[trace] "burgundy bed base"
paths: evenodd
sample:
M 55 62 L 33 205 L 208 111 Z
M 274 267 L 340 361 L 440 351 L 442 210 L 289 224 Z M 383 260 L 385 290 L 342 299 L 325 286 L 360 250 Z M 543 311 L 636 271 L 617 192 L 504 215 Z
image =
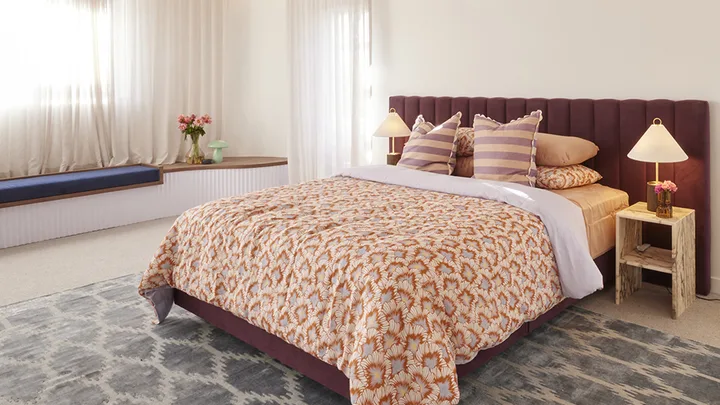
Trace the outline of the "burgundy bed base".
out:
M 348 378 L 337 368 L 315 357 L 271 334 L 255 326 L 227 311 L 193 297 L 177 289 L 174 292 L 174 303 L 248 344 L 254 347 L 291 368 L 314 380 L 333 391 L 345 397 L 350 398 Z M 482 351 L 470 362 L 456 367 L 457 373 L 459 377 L 466 375 L 483 365 L 523 337 L 558 315 L 564 310 L 578 300 L 566 299 L 533 321 L 526 323 L 498 346 Z M 602 272 L 606 285 L 614 276 L 615 251 L 613 249 L 594 260 Z
M 603 174 L 602 184 L 629 192 L 631 203 L 644 200 L 645 182 L 652 179 L 654 166 L 630 160 L 625 156 L 655 117 L 660 117 L 690 158 L 687 162 L 661 165 L 661 178 L 675 181 L 681 190 L 676 197 L 676 205 L 695 209 L 697 218 L 697 291 L 706 295 L 710 288 L 710 248 L 709 159 L 709 107 L 706 101 L 632 100 L 605 100 L 531 99 L 423 97 L 394 96 L 390 98 L 390 107 L 395 108 L 408 125 L 412 125 L 418 114 L 423 114 L 426 120 L 436 122 L 445 120 L 458 110 L 463 113 L 462 126 L 470 126 L 474 114 L 481 113 L 500 121 L 507 121 L 524 115 L 536 109 L 544 110 L 540 131 L 563 135 L 579 136 L 594 141 L 600 148 L 598 155 L 586 164 Z M 222 309 L 175 290 L 174 295 L 175 303 L 337 393 L 349 398 L 349 380 L 340 370 L 295 347 Z M 567 299 L 533 321 L 527 322 L 500 345 L 481 352 L 469 363 L 457 366 L 458 377 L 462 377 L 484 364 L 518 340 L 560 313 L 577 300 Z M 614 281 L 615 253 L 614 249 L 594 260 L 603 274 L 606 286 L 610 286 Z M 667 235 L 659 229 L 650 229 L 648 240 L 654 245 L 661 246 L 670 243 Z M 395 139 L 397 150 L 401 150 L 407 139 Z
M 333 391 L 345 397 L 350 398 L 348 378 L 337 368 L 311 355 L 273 335 L 222 309 L 190 296 L 179 290 L 174 290 L 174 297 L 175 303 L 210 323 L 263 352 L 291 368 L 316 381 Z M 506 340 L 499 345 L 481 352 L 469 363 L 457 366 L 457 373 L 460 378 L 481 366 L 541 325 L 556 316 L 577 300 L 566 299 L 534 321 L 526 323 Z

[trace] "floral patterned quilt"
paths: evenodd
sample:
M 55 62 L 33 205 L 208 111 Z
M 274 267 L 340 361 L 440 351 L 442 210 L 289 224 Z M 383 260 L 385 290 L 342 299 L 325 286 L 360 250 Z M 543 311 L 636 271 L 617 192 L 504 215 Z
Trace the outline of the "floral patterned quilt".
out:
M 501 343 L 525 322 L 533 320 L 563 299 L 553 250 L 541 219 L 523 210 L 500 202 L 343 177 L 265 190 L 240 197 L 221 199 L 186 211 L 173 225 L 140 282 L 139 292 L 146 296 L 160 289 L 172 287 L 230 312 L 337 367 L 348 376 L 353 404 L 457 404 L 460 398 L 455 365 L 470 361 L 478 352 Z

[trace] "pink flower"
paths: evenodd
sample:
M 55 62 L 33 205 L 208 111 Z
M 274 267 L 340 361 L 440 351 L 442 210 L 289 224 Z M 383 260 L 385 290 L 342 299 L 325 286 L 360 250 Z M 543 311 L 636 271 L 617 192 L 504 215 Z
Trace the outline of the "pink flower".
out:
M 663 192 L 669 192 L 673 193 L 677 192 L 678 188 L 676 184 L 671 181 L 668 180 L 663 182 L 656 185 L 654 189 L 655 193 L 659 194 Z
M 178 127 L 181 131 L 185 131 L 187 129 L 187 125 L 183 123 L 178 126 Z
M 203 127 L 204 125 L 212 123 L 212 119 L 209 114 L 205 114 L 199 117 L 194 114 L 184 115 L 186 114 L 180 114 L 177 119 L 179 124 L 183 127 L 177 127 L 184 131 L 185 130 L 192 127 Z

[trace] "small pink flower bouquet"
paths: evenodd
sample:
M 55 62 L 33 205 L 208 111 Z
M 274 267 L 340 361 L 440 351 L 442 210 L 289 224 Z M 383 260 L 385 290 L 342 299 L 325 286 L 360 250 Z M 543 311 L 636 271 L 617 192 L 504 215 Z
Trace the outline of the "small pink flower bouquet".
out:
M 178 127 L 184 135 L 184 141 L 190 135 L 192 142 L 191 148 L 186 156 L 186 162 L 190 164 L 201 164 L 204 159 L 204 154 L 200 148 L 199 143 L 199 138 L 205 134 L 204 126 L 212 123 L 212 119 L 208 114 L 198 117 L 194 114 L 186 115 L 182 114 L 178 116 Z
M 184 135 L 185 140 L 189 134 L 195 143 L 198 137 L 205 135 L 204 125 L 212 123 L 212 118 L 208 114 L 198 117 L 194 114 L 186 115 L 182 114 L 178 116 L 178 127 Z
M 655 193 L 658 194 L 665 192 L 675 193 L 678 189 L 678 188 L 674 182 L 667 180 L 663 182 L 656 185 L 654 189 Z
M 672 218 L 673 214 L 672 201 L 672 196 L 679 188 L 671 181 L 664 181 L 664 182 L 657 184 L 654 188 L 657 198 L 656 216 L 663 218 Z

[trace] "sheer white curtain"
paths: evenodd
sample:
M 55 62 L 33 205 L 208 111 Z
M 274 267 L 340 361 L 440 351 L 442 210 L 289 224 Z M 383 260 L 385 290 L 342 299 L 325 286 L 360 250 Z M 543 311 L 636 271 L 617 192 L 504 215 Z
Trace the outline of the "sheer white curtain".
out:
M 370 93 L 370 0 L 288 0 L 291 76 L 291 130 L 289 146 L 289 169 L 290 179 L 293 183 L 330 176 L 340 169 L 365 163 L 370 149 L 370 140 L 364 124 Z
M 217 123 L 204 141 L 217 137 L 222 119 L 222 90 L 223 0 L 1 0 L 6 18 L 0 26 L 0 45 L 7 57 L 0 67 L 0 177 L 16 176 L 129 163 L 171 163 L 184 154 L 186 148 L 176 127 L 177 114 L 189 112 L 211 114 Z

